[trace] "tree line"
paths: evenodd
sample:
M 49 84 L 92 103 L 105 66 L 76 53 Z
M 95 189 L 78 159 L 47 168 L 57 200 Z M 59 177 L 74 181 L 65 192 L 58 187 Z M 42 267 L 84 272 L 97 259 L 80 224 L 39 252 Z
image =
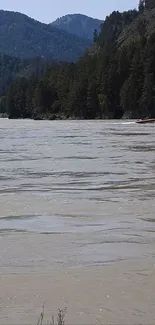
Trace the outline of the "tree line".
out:
M 122 13 L 116 11 L 106 18 L 101 28 L 101 32 L 98 34 L 94 31 L 94 44 L 77 63 L 66 63 L 62 62 L 46 66 L 42 75 L 33 75 L 29 78 L 18 78 L 12 83 L 7 92 L 3 97 L 3 107 L 5 107 L 10 118 L 31 118 L 38 119 L 47 118 L 51 119 L 62 118 L 98 119 L 105 118 L 114 118 L 118 119 L 123 117 L 134 118 L 149 116 L 155 117 L 155 33 L 152 24 L 154 24 L 153 16 L 155 5 L 155 0 L 139 1 L 139 10 L 132 10 Z

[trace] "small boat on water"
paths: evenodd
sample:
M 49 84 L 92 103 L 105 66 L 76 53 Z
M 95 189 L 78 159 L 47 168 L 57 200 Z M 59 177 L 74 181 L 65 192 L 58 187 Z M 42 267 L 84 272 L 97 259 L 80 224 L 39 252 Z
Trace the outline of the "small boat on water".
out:
M 141 124 L 155 123 L 155 118 L 145 118 L 141 119 L 137 121 L 136 122 L 136 123 Z

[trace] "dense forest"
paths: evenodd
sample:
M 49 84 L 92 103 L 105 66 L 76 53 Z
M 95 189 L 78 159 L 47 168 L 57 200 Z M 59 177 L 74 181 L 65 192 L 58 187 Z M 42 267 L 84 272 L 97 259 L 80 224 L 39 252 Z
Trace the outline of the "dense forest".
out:
M 38 76 L 44 75 L 43 74 L 48 65 L 52 65 L 51 61 L 45 60 L 39 57 L 37 58 L 25 60 L 21 60 L 17 58 L 6 55 L 4 55 L 0 54 L 0 95 L 2 95 L 7 89 L 10 84 L 14 80 L 19 77 L 25 77 L 27 78 L 35 74 Z M 53 64 L 54 66 L 54 62 L 53 60 Z
M 37 58 L 27 60 L 23 60 L 5 55 L 0 54 L 0 114 L 5 113 L 6 113 L 6 94 L 7 90 L 11 83 L 20 78 L 25 78 L 27 79 L 33 76 L 41 77 L 49 66 L 51 67 L 51 66 L 55 64 L 55 61 L 51 62 L 52 61 L 45 60 L 39 57 Z
M 18 78 L 12 83 L 7 92 L 3 97 L 3 105 L 6 109 L 10 118 L 31 118 L 38 119 L 47 118 L 51 119 L 64 118 L 78 118 L 82 119 L 107 118 L 135 118 L 147 116 L 155 117 L 155 13 L 155 0 L 140 0 L 138 10 L 133 10 L 121 13 L 114 12 L 106 18 L 101 28 L 101 33 L 94 32 L 94 44 L 77 63 L 58 63 L 50 66 L 48 65 L 41 76 L 33 75 L 29 78 Z

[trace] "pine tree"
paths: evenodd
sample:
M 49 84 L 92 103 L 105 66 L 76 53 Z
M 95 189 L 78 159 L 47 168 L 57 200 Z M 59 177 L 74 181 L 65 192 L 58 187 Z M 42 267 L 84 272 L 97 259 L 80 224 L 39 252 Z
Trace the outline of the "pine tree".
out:
M 16 85 L 12 84 L 9 88 L 7 94 L 6 104 L 7 108 L 7 113 L 9 118 L 19 118 L 20 116 L 20 112 L 17 107 L 16 104 L 15 96 L 16 94 Z
M 140 12 L 143 12 L 145 9 L 145 0 L 139 0 L 139 3 L 138 8 Z
M 93 42 L 96 43 L 98 37 L 98 33 L 96 28 L 94 31 L 93 38 Z
M 96 88 L 96 84 L 94 80 L 88 85 L 87 96 L 87 118 L 90 119 L 95 119 L 95 118 L 99 111 L 99 105 L 97 92 Z
M 36 118 L 40 118 L 42 115 L 44 107 L 44 101 L 42 87 L 42 82 L 38 82 L 36 85 L 34 92 L 32 101 L 34 110 L 33 111 L 34 117 Z

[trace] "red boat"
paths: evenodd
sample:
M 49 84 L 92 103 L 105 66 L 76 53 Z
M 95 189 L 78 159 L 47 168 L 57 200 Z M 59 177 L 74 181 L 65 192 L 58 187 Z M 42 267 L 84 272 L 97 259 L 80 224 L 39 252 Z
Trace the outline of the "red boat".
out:
M 154 123 L 155 123 L 155 118 L 145 118 L 140 120 L 139 120 L 135 123 L 141 124 Z

